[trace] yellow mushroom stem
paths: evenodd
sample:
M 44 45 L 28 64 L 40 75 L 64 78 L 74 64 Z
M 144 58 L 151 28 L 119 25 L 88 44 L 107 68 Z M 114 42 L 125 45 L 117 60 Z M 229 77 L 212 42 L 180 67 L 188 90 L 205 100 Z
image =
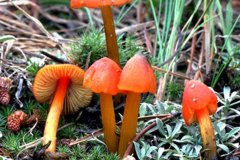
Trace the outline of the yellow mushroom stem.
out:
M 100 94 L 100 106 L 102 118 L 102 122 L 104 135 L 104 139 L 106 146 L 107 144 L 108 150 L 108 151 L 113 152 L 117 152 L 118 142 L 118 138 L 116 132 L 116 122 L 115 118 L 114 107 L 112 97 L 112 95 L 108 94 L 102 94 L 104 93 Z
M 63 109 L 64 100 L 67 90 L 69 84 L 69 80 L 70 81 L 68 77 L 63 77 L 59 79 L 58 82 L 53 100 L 51 105 L 50 108 L 46 122 L 45 127 L 43 141 L 44 144 L 46 144 L 50 141 L 52 142 L 46 151 L 47 152 L 55 152 L 56 150 L 56 137 L 59 121 L 61 113 Z
M 129 144 L 134 138 L 136 136 L 136 132 L 138 115 L 140 101 L 141 95 L 140 93 L 130 92 L 127 95 L 126 102 L 124 110 L 123 119 L 121 127 L 119 147 L 118 152 L 121 158 L 123 157 L 124 153 L 127 148 Z
M 107 47 L 108 57 L 113 60 L 118 64 L 120 64 L 119 57 L 117 41 L 115 30 L 114 22 L 113 17 L 112 11 L 110 6 L 103 6 L 102 8 L 101 6 L 101 11 L 103 19 L 104 25 L 105 35 L 106 39 L 106 43 Z
M 209 112 L 207 108 L 206 108 L 199 110 L 195 112 L 200 128 L 203 144 L 203 148 L 205 149 L 205 153 L 206 159 L 212 160 L 216 158 L 216 143 L 213 126 L 212 125 L 211 120 L 209 116 Z

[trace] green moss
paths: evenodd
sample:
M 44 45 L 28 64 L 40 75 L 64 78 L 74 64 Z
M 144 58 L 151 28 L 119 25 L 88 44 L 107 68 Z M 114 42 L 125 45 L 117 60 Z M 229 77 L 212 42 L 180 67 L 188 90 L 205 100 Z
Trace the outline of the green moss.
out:
M 166 92 L 168 97 L 169 97 L 170 100 L 174 100 L 175 101 L 180 100 L 183 92 L 184 86 L 183 88 L 183 84 L 178 83 L 174 82 L 171 82 L 167 84 Z
M 62 152 L 67 154 L 69 156 L 68 159 L 71 160 L 77 160 L 81 159 L 82 160 L 115 160 L 119 160 L 119 158 L 116 154 L 108 153 L 107 152 L 104 148 L 104 147 L 97 145 L 99 146 L 94 146 L 93 148 L 88 151 L 87 152 L 85 147 L 84 149 L 84 145 L 77 145 L 71 148 L 68 147 L 63 145 L 60 145 L 58 148 L 58 152 Z
M 89 66 L 97 60 L 103 57 L 107 56 L 107 52 L 105 39 L 104 34 L 101 30 L 92 30 L 90 31 L 85 32 L 87 33 L 82 34 L 80 38 L 75 42 L 71 44 L 71 51 L 69 54 L 70 59 L 76 64 L 84 68 L 87 66 Z M 129 59 L 135 54 L 138 52 L 143 52 L 143 47 L 139 46 L 136 41 L 138 40 L 132 36 L 128 36 L 125 38 L 122 36 L 118 38 L 119 54 L 121 66 L 123 67 L 127 61 Z

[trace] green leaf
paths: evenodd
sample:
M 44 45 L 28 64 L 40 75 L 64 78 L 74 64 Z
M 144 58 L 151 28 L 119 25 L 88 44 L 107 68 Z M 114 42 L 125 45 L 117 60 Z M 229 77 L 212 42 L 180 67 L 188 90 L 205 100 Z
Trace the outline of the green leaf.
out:
M 229 148 L 225 145 L 221 144 L 218 144 L 218 147 L 225 151 L 226 153 L 230 152 Z
M 158 154 L 157 159 L 160 160 L 161 157 L 165 150 L 163 147 L 160 147 L 158 150 Z
M 4 36 L 0 36 L 0 43 L 3 42 L 7 41 L 8 40 L 15 40 L 16 39 L 15 36 L 9 35 L 2 35 Z
M 193 137 L 189 135 L 186 135 L 182 137 L 181 140 L 182 142 L 186 142 L 193 143 L 194 139 Z
M 152 156 L 152 152 L 157 150 L 157 147 L 155 146 L 150 146 L 147 151 L 146 154 L 147 157 L 151 158 Z
M 147 115 L 147 107 L 146 103 L 142 103 L 140 107 L 139 114 L 140 117 Z
M 240 111 L 237 110 L 233 108 L 230 108 L 230 110 L 231 110 L 238 114 L 239 115 L 240 115 Z
M 172 129 L 170 125 L 166 124 L 166 126 L 169 138 L 172 134 Z
M 228 100 L 230 96 L 230 91 L 231 91 L 230 87 L 226 87 L 226 85 L 223 90 L 224 98 L 226 100 Z
M 177 145 L 173 143 L 171 143 L 171 145 L 178 153 L 182 153 L 181 152 L 179 148 L 178 145 Z
M 202 148 L 202 146 L 201 145 L 198 145 L 194 146 L 197 156 L 198 155 L 199 155 Z
M 176 137 L 175 136 L 180 130 L 182 126 L 182 121 L 178 121 L 171 135 L 172 137 Z
M 142 157 L 141 156 L 141 152 L 140 145 L 138 143 L 134 142 L 132 143 L 134 143 L 134 147 L 138 158 Z
M 226 7 L 226 19 L 225 17 L 226 23 L 225 22 L 226 26 L 226 31 L 227 33 L 231 32 L 231 31 L 233 24 L 233 14 L 231 2 L 229 1 Z
M 234 128 L 229 132 L 225 135 L 224 139 L 225 141 L 231 138 L 233 138 L 234 135 L 240 131 L 240 127 L 235 127 L 237 128 Z
M 162 135 L 166 135 L 166 132 L 165 132 L 163 124 L 161 120 L 160 119 L 156 119 L 156 123 L 158 127 L 159 131 Z

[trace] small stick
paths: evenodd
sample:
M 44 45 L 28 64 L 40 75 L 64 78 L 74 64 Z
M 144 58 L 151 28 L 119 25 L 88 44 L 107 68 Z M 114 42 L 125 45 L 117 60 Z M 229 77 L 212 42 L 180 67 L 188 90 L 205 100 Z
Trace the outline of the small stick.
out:
M 133 143 L 134 142 L 138 141 L 143 135 L 144 137 L 144 134 L 154 127 L 156 126 L 156 122 L 154 122 L 145 128 L 138 134 L 136 136 L 133 140 L 128 146 L 125 152 L 123 157 L 126 157 L 131 154 L 134 146 Z M 162 120 L 170 119 L 171 118 L 179 115 L 179 113 L 178 113 L 174 115 L 169 115 L 165 117 L 159 118 Z
M 100 130 L 97 130 L 91 134 L 89 134 L 75 141 L 70 143 L 69 146 L 72 146 L 86 141 L 90 139 L 100 135 L 103 134 L 103 129 L 98 129 Z M 140 117 L 139 116 L 138 121 L 144 121 L 152 119 L 159 118 L 161 119 L 165 117 L 169 117 L 172 115 L 168 114 L 163 114 L 161 115 L 155 115 Z M 120 126 L 122 123 L 121 121 L 116 124 L 116 125 Z
M 190 59 L 186 73 L 186 74 L 188 77 L 192 69 L 192 65 L 193 59 L 195 52 L 196 47 L 195 49 L 196 43 L 196 34 L 192 39 L 191 50 L 190 55 Z
M 171 75 L 178 77 L 182 79 L 185 79 L 190 80 L 190 78 L 178 73 L 173 72 L 169 72 L 156 66 L 152 66 L 153 69 L 157 71 L 159 71 L 163 73 L 169 73 Z

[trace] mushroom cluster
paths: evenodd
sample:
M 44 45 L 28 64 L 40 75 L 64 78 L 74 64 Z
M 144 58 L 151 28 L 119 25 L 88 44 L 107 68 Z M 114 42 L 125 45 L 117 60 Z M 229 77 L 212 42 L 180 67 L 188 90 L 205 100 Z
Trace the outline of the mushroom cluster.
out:
M 92 64 L 86 72 L 84 78 L 83 85 L 87 87 L 96 93 L 100 93 L 100 105 L 102 117 L 102 121 L 104 134 L 104 139 L 109 151 L 114 152 L 118 152 L 122 158 L 129 142 L 130 143 L 136 135 L 137 122 L 139 107 L 141 97 L 141 93 L 149 92 L 154 94 L 156 90 L 156 79 L 154 74 L 152 68 L 146 58 L 143 54 L 135 54 L 126 64 L 122 71 L 117 63 L 106 57 L 99 60 Z M 116 95 L 118 93 L 126 93 L 127 95 L 120 135 L 120 141 L 116 134 L 116 125 L 112 95 Z

